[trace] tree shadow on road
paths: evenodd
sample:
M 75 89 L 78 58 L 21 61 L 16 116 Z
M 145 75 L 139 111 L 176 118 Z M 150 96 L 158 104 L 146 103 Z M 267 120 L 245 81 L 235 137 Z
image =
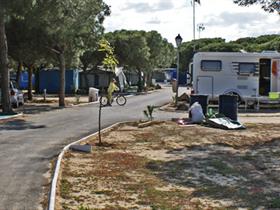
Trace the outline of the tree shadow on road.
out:
M 50 111 L 62 109 L 60 107 L 52 105 L 44 104 L 37 104 L 35 105 L 31 104 L 27 104 L 25 105 L 24 106 L 17 109 L 18 112 L 21 112 L 25 114 L 37 114 Z
M 44 125 L 35 125 L 31 122 L 28 122 L 23 119 L 12 119 L 14 120 L 9 120 L 4 122 L 0 124 L 0 131 L 5 130 L 20 130 L 35 129 L 39 129 L 47 127 Z

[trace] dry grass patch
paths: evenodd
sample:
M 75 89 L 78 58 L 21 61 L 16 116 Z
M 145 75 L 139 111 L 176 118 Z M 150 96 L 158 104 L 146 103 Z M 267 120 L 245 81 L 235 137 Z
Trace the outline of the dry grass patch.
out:
M 271 125 L 247 124 L 247 130 L 237 131 L 228 131 L 198 126 L 181 127 L 172 122 L 162 122 L 145 128 L 138 128 L 136 124 L 129 124 L 123 125 L 103 136 L 103 141 L 107 143 L 105 147 L 95 147 L 92 154 L 69 152 L 64 157 L 59 187 L 57 203 L 57 209 L 202 209 L 231 209 L 244 208 L 253 209 L 261 207 L 268 208 L 280 208 L 279 198 L 280 194 L 280 179 L 278 175 L 280 162 L 280 131 L 277 131 L 278 124 Z M 97 139 L 93 138 L 87 141 L 94 146 Z

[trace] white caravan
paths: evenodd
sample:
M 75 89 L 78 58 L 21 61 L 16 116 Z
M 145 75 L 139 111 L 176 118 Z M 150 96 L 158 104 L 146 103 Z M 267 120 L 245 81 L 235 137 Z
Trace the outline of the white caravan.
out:
M 280 92 L 280 53 L 271 51 L 269 52 L 256 53 L 228 52 L 200 52 L 195 54 L 193 60 L 193 88 L 195 94 L 204 94 L 209 95 L 209 100 L 217 100 L 219 95 L 224 94 L 235 94 L 239 96 L 241 100 L 252 101 L 258 101 L 262 99 L 268 99 L 269 92 Z

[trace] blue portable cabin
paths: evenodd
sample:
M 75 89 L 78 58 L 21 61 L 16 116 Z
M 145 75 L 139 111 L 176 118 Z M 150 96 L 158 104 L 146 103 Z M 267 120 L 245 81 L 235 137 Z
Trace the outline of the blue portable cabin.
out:
M 28 88 L 28 71 L 22 71 L 20 74 L 19 82 L 19 86 L 18 88 L 22 90 L 27 90 Z M 10 75 L 10 80 L 16 81 L 16 76 L 17 76 L 16 72 L 11 72 Z M 36 75 L 32 74 L 32 86 L 34 89 L 35 85 L 35 76 Z
M 59 69 L 41 69 L 39 73 L 39 92 L 43 94 L 44 89 L 46 89 L 48 93 L 55 94 L 59 93 L 60 83 L 60 74 Z M 68 94 L 72 94 L 76 92 L 76 91 L 79 87 L 79 70 L 77 69 L 70 69 L 65 71 L 65 93 Z
M 28 89 L 28 73 L 27 71 L 23 71 L 20 76 L 19 88 L 22 89 Z M 35 87 L 35 76 L 36 75 L 32 74 L 32 87 Z
M 172 79 L 176 79 L 177 77 L 177 68 L 168 68 L 164 70 L 165 74 L 166 77 L 168 82 L 170 82 Z M 181 71 L 180 69 L 179 74 L 179 84 L 181 85 L 185 85 L 187 82 L 187 76 L 186 71 Z

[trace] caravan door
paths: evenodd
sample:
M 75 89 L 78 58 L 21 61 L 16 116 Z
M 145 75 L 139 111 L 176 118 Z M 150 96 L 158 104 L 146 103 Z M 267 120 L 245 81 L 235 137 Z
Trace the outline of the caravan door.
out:
M 271 74 L 271 92 L 279 92 L 280 90 L 280 59 L 272 59 Z
M 262 96 L 268 96 L 271 91 L 271 85 L 272 87 L 271 78 L 272 80 L 271 75 L 271 68 L 272 64 L 271 59 L 260 59 L 259 64 L 259 95 Z
M 196 91 L 197 89 L 197 94 L 206 95 L 208 95 L 213 98 L 213 77 L 209 76 L 198 76 L 197 78 L 197 82 L 196 85 L 197 83 Z

